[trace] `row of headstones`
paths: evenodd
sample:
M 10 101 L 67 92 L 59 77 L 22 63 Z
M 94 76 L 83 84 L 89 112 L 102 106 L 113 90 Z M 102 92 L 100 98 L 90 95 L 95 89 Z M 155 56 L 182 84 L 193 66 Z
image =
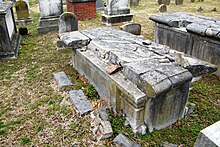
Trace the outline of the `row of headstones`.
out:
M 171 2 L 171 0 L 157 0 L 157 2 L 159 5 L 164 4 L 165 5 L 169 5 Z M 183 0 L 175 0 L 175 4 L 178 5 L 183 4 Z M 190 0 L 191 3 L 192 1 L 192 3 L 196 1 L 194 0 Z M 198 2 L 203 2 L 203 0 L 198 0 Z

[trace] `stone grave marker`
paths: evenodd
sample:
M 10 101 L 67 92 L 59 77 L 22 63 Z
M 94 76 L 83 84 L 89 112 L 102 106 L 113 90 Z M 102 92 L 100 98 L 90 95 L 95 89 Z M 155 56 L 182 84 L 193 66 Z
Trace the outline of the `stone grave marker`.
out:
M 159 11 L 162 12 L 166 12 L 167 10 L 167 6 L 165 4 L 161 4 L 159 7 Z
M 137 144 L 131 140 L 131 139 L 126 136 L 122 134 L 120 134 L 117 136 L 116 137 L 114 140 L 115 144 L 117 144 L 117 146 L 130 147 L 141 147 L 141 145 L 139 144 Z
M 62 0 L 38 0 L 39 3 L 40 13 L 39 23 L 37 28 L 38 32 L 38 34 L 45 34 L 51 32 L 58 32 L 58 22 L 59 16 L 63 13 L 63 9 Z
M 141 0 L 130 0 L 130 7 L 137 7 L 139 5 L 139 1 Z
M 54 78 L 60 88 L 67 86 L 73 85 L 72 84 L 72 83 L 65 73 L 66 72 L 61 71 L 63 72 L 59 72 L 54 74 Z
M 102 0 L 96 0 L 96 9 L 97 11 L 104 10 L 104 1 Z
M 170 0 L 158 0 L 158 4 L 161 5 L 161 4 L 168 5 L 170 4 Z
M 219 121 L 214 124 L 206 128 L 201 131 L 200 132 L 198 137 L 194 145 L 194 147 L 219 147 L 220 145 L 220 121 Z
M 102 16 L 102 23 L 110 26 L 111 25 L 118 23 L 127 22 L 132 20 L 133 16 L 134 15 L 130 14 L 130 8 L 128 6 L 128 0 L 119 0 L 121 1 L 115 0 L 107 0 L 106 5 L 107 3 L 107 7 L 106 7 L 103 15 Z
M 74 31 L 78 30 L 78 21 L 76 16 L 71 12 L 66 12 L 62 14 L 59 18 L 59 24 L 58 22 L 59 28 L 59 33 Z
M 121 30 L 131 33 L 135 35 L 140 35 L 141 33 L 141 25 L 139 24 L 133 23 L 129 23 L 127 24 L 126 24 L 120 27 Z
M 179 5 L 183 4 L 183 0 L 175 0 L 175 4 L 178 5 Z
M 28 0 L 24 1 L 22 0 L 20 0 L 15 3 L 15 7 L 17 15 L 17 18 L 16 23 L 19 24 L 23 24 L 25 25 L 33 22 L 33 20 L 30 16 L 29 11 L 30 13 L 29 7 Z

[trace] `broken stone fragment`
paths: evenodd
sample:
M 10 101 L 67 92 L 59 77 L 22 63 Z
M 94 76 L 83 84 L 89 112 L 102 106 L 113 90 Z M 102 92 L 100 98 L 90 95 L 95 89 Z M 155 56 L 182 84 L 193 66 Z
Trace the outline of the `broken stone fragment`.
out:
M 54 78 L 60 88 L 67 86 L 71 86 L 72 84 L 72 83 L 65 73 L 66 72 L 61 71 L 63 72 L 59 72 L 54 74 Z
M 116 145 L 116 146 L 121 147 L 141 147 L 141 145 L 139 144 L 134 143 L 131 139 L 126 136 L 122 134 L 120 134 L 117 136 L 116 137 L 114 140 L 114 141 Z
M 102 140 L 107 139 L 113 136 L 113 132 L 111 124 L 109 121 L 101 121 L 101 125 L 100 123 L 98 130 L 99 133 L 97 135 L 97 139 L 98 141 Z
M 196 105 L 193 103 L 188 102 L 186 105 L 186 114 L 185 115 L 191 114 L 193 111 Z
M 122 67 L 118 65 L 112 64 L 109 66 L 108 66 L 106 70 L 109 75 L 110 73 L 110 75 L 115 73 L 119 71 L 119 69 L 120 71 Z

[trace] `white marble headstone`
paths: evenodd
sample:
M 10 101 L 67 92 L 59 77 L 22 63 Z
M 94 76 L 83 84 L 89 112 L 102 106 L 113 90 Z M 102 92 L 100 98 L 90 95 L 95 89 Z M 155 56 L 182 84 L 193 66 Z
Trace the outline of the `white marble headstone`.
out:
M 56 16 L 58 16 L 62 14 L 63 12 L 62 0 L 39 0 L 40 14 L 41 17 Z
M 6 23 L 8 31 L 8 33 L 11 40 L 12 38 L 12 37 L 14 30 L 14 23 L 11 11 L 7 11 L 9 12 L 5 15 Z

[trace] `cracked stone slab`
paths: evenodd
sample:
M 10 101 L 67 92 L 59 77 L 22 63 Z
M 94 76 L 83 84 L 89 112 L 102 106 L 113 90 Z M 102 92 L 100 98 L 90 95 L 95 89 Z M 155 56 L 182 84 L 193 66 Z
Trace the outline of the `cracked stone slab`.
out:
M 66 72 L 60 71 L 62 72 L 55 73 L 54 76 L 55 81 L 57 82 L 59 87 L 61 88 L 67 86 L 71 86 L 72 84 L 71 80 L 69 79 L 65 73 Z
M 80 115 L 82 115 L 89 112 L 93 110 L 93 108 L 91 103 L 87 98 L 83 92 L 82 90 L 73 90 L 69 92 L 69 96 L 71 101 L 78 111 Z

